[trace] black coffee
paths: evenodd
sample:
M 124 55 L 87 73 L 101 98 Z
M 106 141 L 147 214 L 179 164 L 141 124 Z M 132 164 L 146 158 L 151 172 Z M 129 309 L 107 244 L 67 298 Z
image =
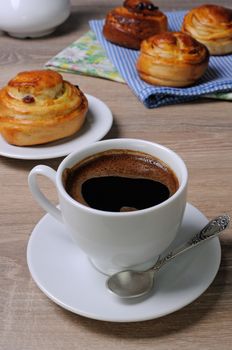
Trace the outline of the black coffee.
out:
M 115 212 L 138 210 L 144 209 L 159 204 L 167 199 L 177 191 L 179 185 L 177 178 L 174 173 L 168 166 L 158 159 L 145 153 L 126 150 L 110 150 L 85 159 L 70 169 L 65 170 L 63 179 L 66 190 L 73 199 L 85 205 L 99 210 Z

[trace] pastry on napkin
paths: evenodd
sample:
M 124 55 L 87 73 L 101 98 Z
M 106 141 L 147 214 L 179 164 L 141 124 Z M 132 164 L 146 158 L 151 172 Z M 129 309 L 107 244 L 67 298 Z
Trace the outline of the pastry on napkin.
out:
M 45 65 L 46 68 L 74 74 L 81 74 L 94 77 L 108 79 L 116 82 L 125 83 L 125 81 L 118 72 L 113 63 L 108 58 L 106 52 L 103 47 L 97 39 L 95 34 L 93 31 L 89 31 L 77 40 L 48 61 Z M 184 94 L 185 89 L 183 89 L 174 93 L 170 93 L 170 91 L 161 93 L 160 89 L 155 91 L 155 96 L 151 97 L 151 99 L 155 100 L 154 107 L 169 104 L 182 102 L 200 97 L 204 97 L 222 100 L 232 100 L 232 88 L 228 87 L 227 83 L 224 90 L 222 85 L 219 90 L 214 90 L 215 92 L 201 94 L 201 91 L 199 94 L 185 97 Z M 124 60 L 126 55 L 130 55 L 131 60 L 131 50 L 124 50 Z M 145 91 L 141 93 L 142 95 L 142 103 L 143 101 L 143 93 L 147 96 L 147 91 Z M 136 59 L 132 57 L 132 65 Z M 231 57 L 228 56 L 229 62 L 231 62 Z M 180 92 L 183 96 L 179 96 Z M 113 48 L 113 45 L 109 46 Z M 133 74 L 136 74 L 133 70 Z
M 90 27 L 95 33 L 100 43 L 105 50 L 107 55 L 122 77 L 127 83 L 130 88 L 144 105 L 149 108 L 153 108 L 165 105 L 177 103 L 194 100 L 200 97 L 213 95 L 216 99 L 218 93 L 223 93 L 223 95 L 228 92 L 232 91 L 232 75 L 231 71 L 232 61 L 232 55 L 214 57 L 210 57 L 209 67 L 203 77 L 199 80 L 197 84 L 187 88 L 157 87 L 144 82 L 140 79 L 136 70 L 136 63 L 139 53 L 138 51 L 122 48 L 108 42 L 104 37 L 102 33 L 104 22 L 103 20 L 92 20 L 90 23 Z M 179 31 L 183 22 L 183 18 L 186 12 L 181 11 L 166 13 L 168 19 L 170 31 Z

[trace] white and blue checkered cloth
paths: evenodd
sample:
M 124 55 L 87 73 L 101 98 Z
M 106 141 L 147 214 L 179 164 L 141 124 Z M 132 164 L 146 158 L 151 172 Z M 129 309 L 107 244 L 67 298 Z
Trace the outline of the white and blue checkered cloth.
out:
M 107 55 L 134 93 L 145 106 L 149 108 L 153 108 L 165 105 L 183 102 L 193 100 L 211 93 L 227 92 L 232 91 L 232 55 L 218 56 L 210 57 L 210 60 L 208 69 L 202 78 L 193 86 L 185 88 L 179 88 L 152 86 L 141 80 L 138 75 L 135 65 L 139 54 L 139 51 L 128 49 L 112 44 L 105 39 L 102 33 L 102 31 L 104 20 L 93 20 L 89 22 L 91 28 L 95 33 L 98 40 L 105 50 Z M 167 13 L 170 31 L 179 31 L 181 27 L 182 22 L 185 12 L 181 11 Z

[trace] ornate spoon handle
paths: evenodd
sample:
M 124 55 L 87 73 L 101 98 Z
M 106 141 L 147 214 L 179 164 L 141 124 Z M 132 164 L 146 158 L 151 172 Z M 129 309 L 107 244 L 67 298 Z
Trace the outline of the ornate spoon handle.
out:
M 153 268 L 153 270 L 158 270 L 162 267 L 168 262 L 184 252 L 212 238 L 217 236 L 222 231 L 228 227 L 230 221 L 230 217 L 229 216 L 225 214 L 217 217 L 210 221 L 209 222 L 202 230 L 190 239 L 190 240 L 169 252 L 165 257 L 159 259 Z

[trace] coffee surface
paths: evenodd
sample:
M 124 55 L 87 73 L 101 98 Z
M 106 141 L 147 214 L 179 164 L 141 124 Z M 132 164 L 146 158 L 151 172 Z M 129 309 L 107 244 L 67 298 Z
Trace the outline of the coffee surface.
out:
M 177 191 L 179 184 L 176 176 L 170 168 L 160 160 L 152 156 L 145 153 L 126 150 L 117 150 L 106 151 L 85 159 L 70 169 L 65 169 L 63 179 L 64 185 L 69 195 L 77 201 L 85 205 L 99 210 L 116 212 L 125 211 L 139 210 L 154 206 L 166 200 Z

